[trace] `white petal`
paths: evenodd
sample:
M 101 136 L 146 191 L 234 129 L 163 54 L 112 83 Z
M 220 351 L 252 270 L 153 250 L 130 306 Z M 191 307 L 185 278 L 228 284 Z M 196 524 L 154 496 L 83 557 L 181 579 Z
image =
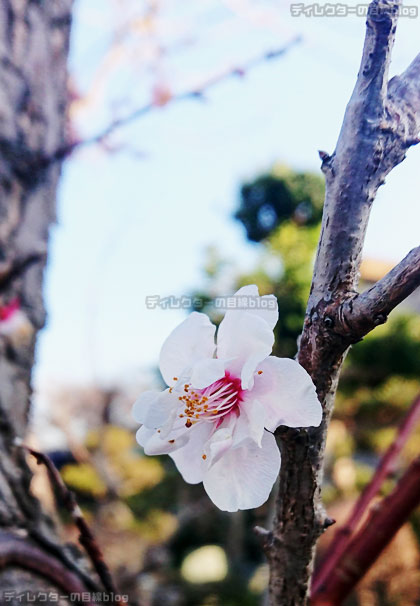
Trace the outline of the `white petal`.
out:
M 257 365 L 271 353 L 274 340 L 274 335 L 268 324 L 261 317 L 246 311 L 228 311 L 219 328 L 217 352 L 217 358 L 234 358 L 234 361 L 227 366 L 234 376 L 241 376 L 242 389 L 247 389 L 253 385 L 253 374 Z
M 190 381 L 193 387 L 197 389 L 202 389 L 210 385 L 225 376 L 225 369 L 226 361 L 219 359 L 204 359 L 206 360 L 201 360 L 194 364 L 191 374 Z
M 265 409 L 258 400 L 248 399 L 240 403 L 239 407 L 240 413 L 235 426 L 233 438 L 233 448 L 253 442 L 260 447 L 262 438 L 264 433 L 265 421 Z
M 204 478 L 204 487 L 210 498 L 219 509 L 232 512 L 242 509 L 248 509 L 259 507 L 267 500 L 280 468 L 280 454 L 274 436 L 268 432 L 264 432 L 261 449 L 255 445 L 229 450 L 214 466 L 209 469 Z
M 210 321 L 207 315 L 193 311 L 190 316 L 174 329 L 163 344 L 160 354 L 160 370 L 165 381 L 168 385 L 172 385 L 174 377 L 179 377 L 183 371 L 191 366 L 199 360 L 207 358 L 212 358 L 215 348 L 214 339 L 215 327 Z
M 167 436 L 166 438 L 162 438 L 158 432 L 142 426 L 137 432 L 136 437 L 137 441 L 144 449 L 145 454 L 153 456 L 154 455 L 168 454 L 172 451 L 183 447 L 188 439 L 185 434 L 178 437 Z
M 154 434 L 156 430 L 150 429 L 144 426 L 140 427 L 136 434 L 136 439 L 139 445 L 143 447 L 147 442 Z
M 208 452 L 209 464 L 213 465 L 231 448 L 233 440 L 233 430 L 236 418 L 225 427 L 221 427 L 216 431 L 207 445 L 206 452 Z
M 134 418 L 137 422 L 141 423 L 150 428 L 158 428 L 164 425 L 178 405 L 178 401 L 177 397 L 170 393 L 168 389 L 163 392 L 151 391 L 146 391 L 141 394 L 133 406 L 132 413 Z
M 291 427 L 301 427 L 318 426 L 322 419 L 322 408 L 317 396 L 311 377 L 299 363 L 291 359 L 271 356 L 259 365 L 259 369 L 263 371 L 261 375 L 256 375 L 254 388 L 244 396 L 248 399 L 257 398 L 265 408 L 265 415 L 266 419 L 265 426 L 268 430 L 273 431 L 280 425 L 285 425 Z
M 183 478 L 187 483 L 194 484 L 198 483 L 202 481 L 208 465 L 208 461 L 204 460 L 202 457 L 205 451 L 205 445 L 214 430 L 213 424 L 209 423 L 199 423 L 190 428 L 187 433 L 188 441 L 183 447 L 170 453 L 170 455 Z
M 150 408 L 152 407 L 155 402 L 160 398 L 161 392 L 149 390 L 140 394 L 139 398 L 137 399 L 132 408 L 132 415 L 135 420 L 140 423 L 144 423 Z
M 278 320 L 278 305 L 276 297 L 273 295 L 264 295 L 260 297 L 258 289 L 256 285 L 248 285 L 241 288 L 235 293 L 234 297 L 247 297 L 247 302 L 244 301 L 245 305 L 240 307 L 243 309 L 246 307 L 248 311 L 264 319 L 273 330 Z M 241 301 L 237 302 L 241 305 Z M 226 313 L 231 313 L 230 311 Z

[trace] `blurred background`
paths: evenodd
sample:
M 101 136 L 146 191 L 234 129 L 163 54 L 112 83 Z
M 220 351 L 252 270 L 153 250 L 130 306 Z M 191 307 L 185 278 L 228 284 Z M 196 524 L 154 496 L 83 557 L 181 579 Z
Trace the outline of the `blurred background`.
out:
M 123 593 L 130 595 L 130 604 L 148 606 L 256 606 L 264 603 L 268 572 L 252 526 L 269 524 L 274 498 L 258 510 L 226 514 L 215 509 L 200 486 L 185 485 L 168 457 L 145 457 L 135 442 L 131 406 L 141 390 L 162 386 L 157 366 L 159 349 L 166 336 L 192 309 L 207 312 L 216 323 L 221 320 L 211 302 L 215 296 L 231 294 L 242 284 L 257 283 L 261 294 L 274 293 L 279 301 L 280 319 L 276 329 L 275 355 L 293 357 L 302 324 L 321 219 L 324 186 L 317 149 L 332 153 L 359 65 L 364 34 L 363 17 L 292 17 L 290 1 L 272 0 L 76 0 L 70 61 L 71 103 L 68 128 L 71 141 L 82 142 L 64 165 L 58 203 L 58 221 L 51 235 L 45 292 L 49 320 L 38 341 L 31 442 L 52 456 L 93 527 Z M 346 361 L 328 441 L 324 498 L 331 516 L 339 521 L 345 517 L 395 433 L 395 427 L 420 391 L 420 293 L 415 293 L 386 323 L 353 348 Z M 361 274 L 363 288 L 377 280 L 418 243 L 420 149 L 414 148 L 381 188 L 371 217 Z M 420 514 L 401 530 L 349 600 L 348 605 L 407 606 L 420 604 Z M 401 18 L 390 76 L 403 70 L 418 51 L 418 19 Z M 419 450 L 420 428 L 407 443 L 395 471 L 395 479 Z M 45 478 L 38 469 L 33 487 L 53 509 Z M 67 540 L 77 539 L 73 526 L 63 526 Z M 329 530 L 320 543 L 320 555 L 333 534 Z M 385 493 L 393 487 L 393 477 L 384 486 Z

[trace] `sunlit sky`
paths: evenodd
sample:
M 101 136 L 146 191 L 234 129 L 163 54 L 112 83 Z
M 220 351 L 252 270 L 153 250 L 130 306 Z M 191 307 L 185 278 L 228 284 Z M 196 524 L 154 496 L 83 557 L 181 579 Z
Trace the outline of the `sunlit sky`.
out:
M 298 169 L 319 171 L 318 148 L 332 153 L 359 65 L 364 34 L 364 19 L 354 16 L 343 18 L 291 18 L 288 3 L 280 1 L 236 0 L 167 0 L 162 3 L 167 16 L 160 34 L 171 42 L 190 35 L 192 42 L 163 59 L 155 72 L 120 68 L 98 92 L 93 108 L 76 118 L 79 134 L 86 136 L 98 131 L 110 118 L 110 107 L 116 112 L 127 109 L 120 100 L 129 96 L 131 108 L 148 100 L 155 73 L 175 92 L 196 85 L 228 65 L 245 64 L 250 57 L 280 46 L 298 34 L 304 39 L 283 57 L 260 65 L 244 77 L 225 81 L 210 91 L 204 103 L 192 100 L 159 108 L 117 134 L 129 146 L 120 152 L 107 153 L 97 148 L 84 149 L 65 162 L 58 198 L 58 221 L 52 232 L 45 288 L 48 322 L 38 341 L 35 384 L 39 390 L 48 384 L 100 382 L 109 386 L 155 365 L 161 344 L 170 330 L 185 316 L 181 310 L 147 310 L 145 304 L 146 295 L 181 295 L 203 285 L 206 246 L 214 245 L 241 268 L 251 268 L 261 249 L 246 242 L 242 227 L 232 219 L 240 183 L 280 161 Z M 389 176 L 374 205 L 365 248 L 366 256 L 397 260 L 419 243 L 420 207 L 420 149 L 410 149 L 407 160 Z M 109 44 L 109 32 L 116 12 L 111 0 L 77 0 L 75 9 L 70 64 L 72 78 L 81 92 L 87 92 Z M 400 73 L 420 50 L 419 19 L 401 19 L 390 74 Z M 134 3 L 120 0 L 121 9 Z

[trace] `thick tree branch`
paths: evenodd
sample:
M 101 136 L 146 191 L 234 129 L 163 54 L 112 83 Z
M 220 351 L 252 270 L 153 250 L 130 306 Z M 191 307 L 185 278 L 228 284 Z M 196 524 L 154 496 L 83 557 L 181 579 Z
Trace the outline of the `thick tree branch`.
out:
M 311 602 L 312 606 L 339 606 L 371 566 L 398 531 L 409 518 L 416 507 L 420 505 L 420 458 L 416 458 L 410 466 L 390 495 L 382 500 L 371 512 L 369 517 L 348 545 L 345 553 L 340 561 L 324 582 L 322 589 L 316 594 Z
M 86 592 L 86 588 L 77 576 L 56 559 L 47 554 L 28 540 L 10 532 L 4 532 L 0 530 L 0 570 L 6 567 L 15 566 L 29 570 L 52 583 L 54 587 L 61 590 L 64 594 L 81 594 Z M 88 602 L 84 601 L 85 604 L 92 606 L 90 599 Z M 78 601 L 81 605 L 82 600 Z
M 378 189 L 391 169 L 404 159 L 407 149 L 416 142 L 420 117 L 418 99 L 419 84 L 417 80 L 419 64 L 418 57 L 404 74 L 388 82 L 388 73 L 400 2 L 396 0 L 373 0 L 369 9 L 362 60 L 354 91 L 347 107 L 335 152 L 331 156 L 322 153 L 322 167 L 326 181 L 326 192 L 321 232 L 304 326 L 299 346 L 298 359 L 313 378 L 325 414 L 320 427 L 307 430 L 281 430 L 282 462 L 277 510 L 273 528 L 273 540 L 267 552 L 270 568 L 270 598 L 272 606 L 303 606 L 307 604 L 316 541 L 327 525 L 327 518 L 320 499 L 325 442 L 341 366 L 349 346 L 358 339 L 348 331 L 349 315 L 342 314 L 343 304 L 356 298 L 362 252 L 370 211 Z
M 420 287 L 420 246 L 411 251 L 404 259 L 379 281 L 363 293 L 347 300 L 340 309 L 340 323 L 344 333 L 354 342 L 359 340 L 376 326 L 385 322 L 390 312 L 410 295 L 416 288 Z

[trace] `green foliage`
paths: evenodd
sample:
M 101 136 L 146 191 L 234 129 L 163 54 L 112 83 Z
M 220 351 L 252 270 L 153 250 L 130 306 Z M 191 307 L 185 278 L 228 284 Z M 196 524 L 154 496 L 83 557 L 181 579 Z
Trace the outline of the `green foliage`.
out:
M 94 466 L 88 463 L 78 463 L 64 466 L 61 471 L 64 480 L 69 487 L 85 496 L 90 496 L 97 499 L 105 496 L 106 492 L 106 486 L 100 477 Z
M 348 361 L 352 366 L 357 375 L 363 375 L 364 382 L 370 385 L 379 384 L 387 379 L 390 373 L 406 377 L 420 377 L 420 316 L 408 316 L 395 315 L 384 325 L 379 327 L 367 337 L 361 345 L 353 348 Z
M 249 240 L 259 242 L 271 234 L 276 227 L 285 221 L 292 221 L 298 225 L 317 225 L 321 218 L 324 193 L 323 179 L 315 174 L 294 172 L 283 166 L 277 166 L 271 172 L 243 185 L 240 191 L 240 205 L 234 216 L 243 223 Z

